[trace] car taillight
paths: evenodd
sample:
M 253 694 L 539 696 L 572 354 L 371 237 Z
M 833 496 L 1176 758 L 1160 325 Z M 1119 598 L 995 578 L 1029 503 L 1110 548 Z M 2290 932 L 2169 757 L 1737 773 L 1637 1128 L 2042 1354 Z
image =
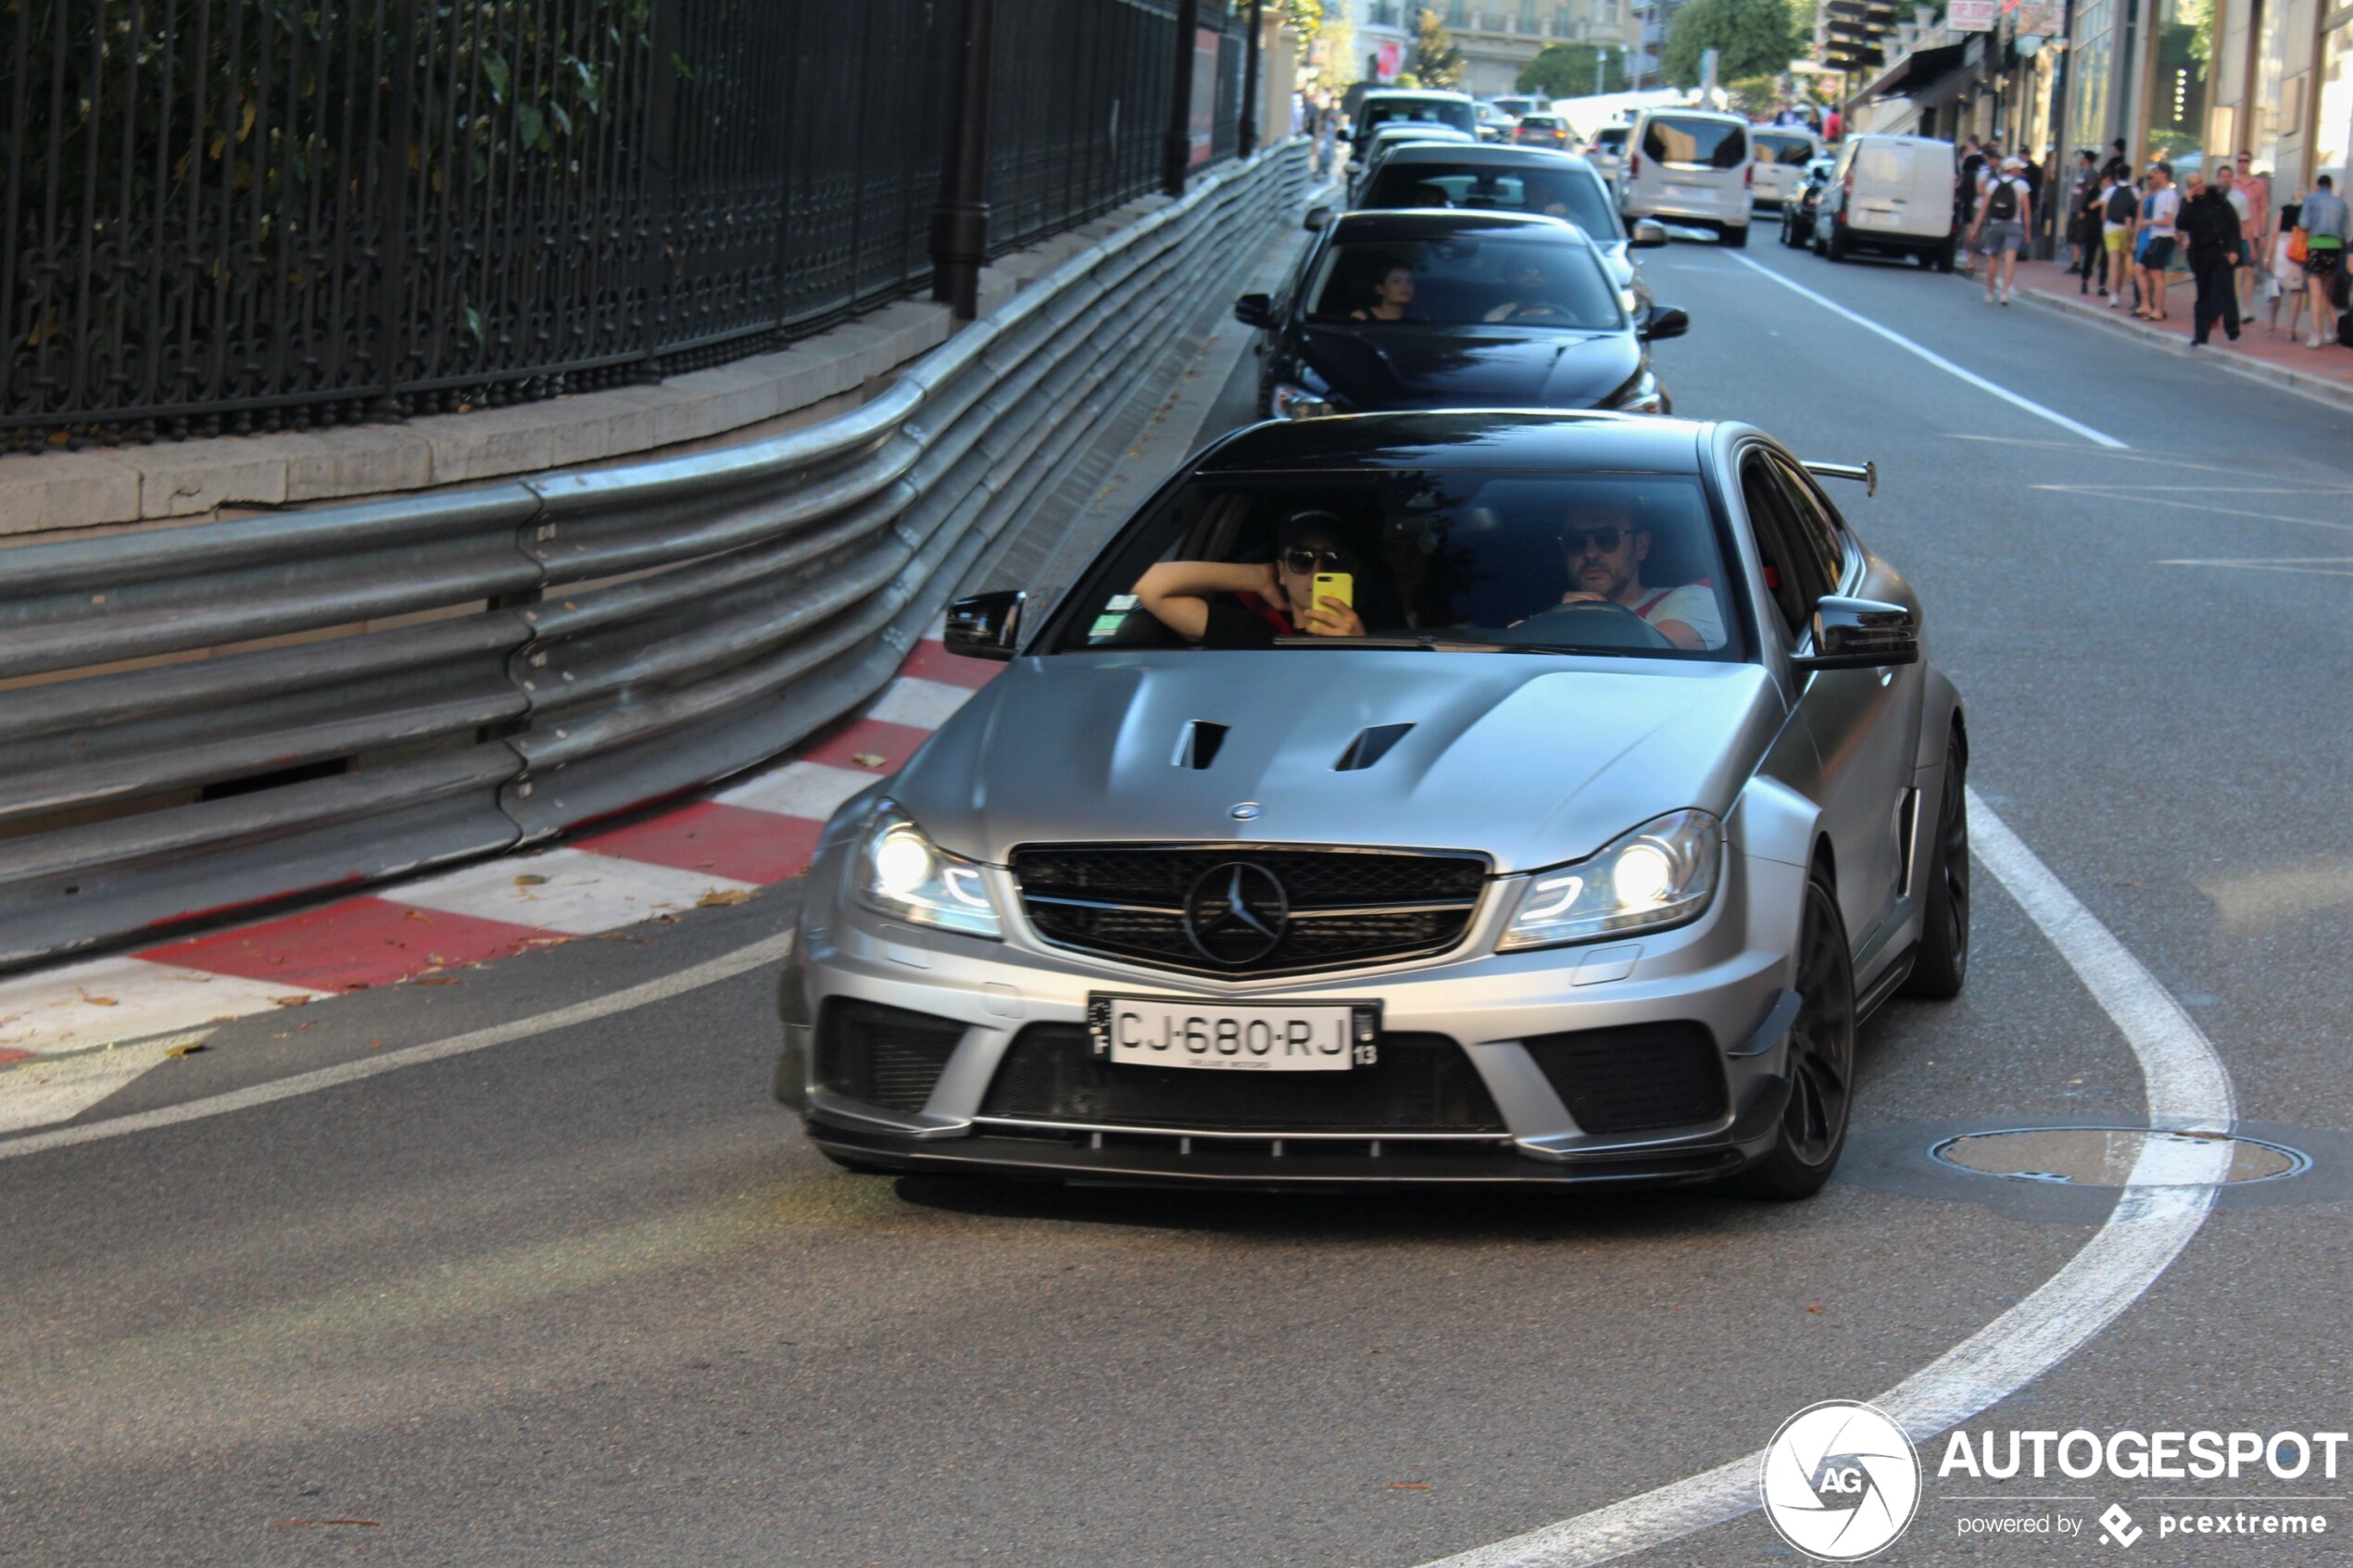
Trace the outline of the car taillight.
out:
M 1744 187 L 1753 188 L 1755 167 L 1753 162 L 1743 166 L 1743 180 Z
M 1627 171 L 1629 177 L 1639 177 L 1640 171 L 1640 157 L 1639 152 L 1631 152 L 1627 155 Z

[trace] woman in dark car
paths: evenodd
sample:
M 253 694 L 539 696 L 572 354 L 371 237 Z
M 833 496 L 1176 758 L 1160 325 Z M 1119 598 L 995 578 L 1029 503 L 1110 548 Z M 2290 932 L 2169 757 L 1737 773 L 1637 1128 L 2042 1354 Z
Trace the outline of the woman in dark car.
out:
M 1396 261 L 1384 269 L 1374 289 L 1374 302 L 1370 307 L 1353 311 L 1350 316 L 1352 320 L 1404 322 L 1422 320 L 1408 311 L 1416 292 L 1414 270 L 1410 265 Z

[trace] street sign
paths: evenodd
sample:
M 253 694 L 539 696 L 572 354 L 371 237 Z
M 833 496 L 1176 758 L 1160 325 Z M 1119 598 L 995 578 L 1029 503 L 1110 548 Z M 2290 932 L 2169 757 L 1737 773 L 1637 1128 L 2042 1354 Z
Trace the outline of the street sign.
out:
M 1401 71 L 1403 63 L 1403 44 L 1394 40 L 1379 43 L 1376 55 L 1376 79 L 1383 82 L 1393 82 Z
M 2032 35 L 2048 39 L 2065 34 L 2067 7 L 2064 0 L 2054 0 L 2050 3 L 2037 3 L 2033 0 L 2021 0 L 2016 14 L 2016 31 L 2020 35 Z
M 1996 21 L 1998 0 L 1948 0 L 1946 25 L 1951 31 L 1962 32 L 1985 32 L 1993 31 Z

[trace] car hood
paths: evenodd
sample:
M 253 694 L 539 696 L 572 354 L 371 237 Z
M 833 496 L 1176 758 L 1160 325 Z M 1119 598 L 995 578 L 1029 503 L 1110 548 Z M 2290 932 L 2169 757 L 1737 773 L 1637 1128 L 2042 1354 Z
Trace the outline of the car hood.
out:
M 888 789 L 945 849 L 1000 865 L 1021 844 L 1163 841 L 1338 844 L 1482 851 L 1505 873 L 1581 859 L 1632 826 L 1666 811 L 1695 806 L 1725 815 L 1784 717 L 1779 691 L 1758 665 L 1516 655 L 1306 648 L 1245 651 L 1165 650 L 1063 655 L 1018 659 L 950 718 Z M 1342 771 L 1336 766 L 1368 726 L 1412 725 L 1372 766 Z M 1187 728 L 1197 721 L 1228 727 L 1206 769 L 1177 764 Z
M 1593 408 L 1640 371 L 1643 354 L 1630 332 L 1531 332 L 1527 330 L 1471 327 L 1444 330 L 1387 327 L 1366 330 L 1318 325 L 1306 330 L 1301 343 L 1302 360 L 1349 407 L 1367 410 L 1477 407 Z

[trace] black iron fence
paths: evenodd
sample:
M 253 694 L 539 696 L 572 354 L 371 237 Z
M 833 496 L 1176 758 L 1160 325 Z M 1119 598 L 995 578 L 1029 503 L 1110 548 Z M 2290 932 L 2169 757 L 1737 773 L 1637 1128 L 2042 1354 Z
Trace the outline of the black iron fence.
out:
M 930 218 L 950 132 L 956 0 L 0 0 L 0 448 L 308 426 L 522 400 L 662 375 L 761 351 L 928 282 Z M 999 253 L 1085 220 L 1154 187 L 1168 116 L 1176 0 L 1016 0 L 998 6 L 988 186 Z M 1215 155 L 1233 150 L 1241 44 L 1219 4 L 1200 6 L 1220 51 Z

